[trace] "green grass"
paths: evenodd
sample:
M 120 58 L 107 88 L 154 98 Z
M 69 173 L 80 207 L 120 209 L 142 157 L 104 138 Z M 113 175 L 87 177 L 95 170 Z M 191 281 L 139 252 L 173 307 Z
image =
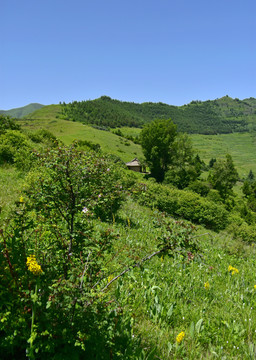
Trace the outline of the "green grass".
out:
M 232 156 L 234 163 L 238 170 L 240 177 L 246 177 L 251 169 L 256 175 L 256 139 L 254 133 L 235 133 L 233 134 L 224 134 L 209 136 L 211 135 L 190 135 L 194 147 L 198 152 L 201 158 L 208 164 L 209 160 L 212 158 L 224 159 L 226 154 L 228 153 Z
M 135 157 L 143 159 L 142 151 L 140 145 L 135 144 L 116 135 L 109 131 L 99 130 L 87 125 L 77 122 L 73 122 L 56 118 L 49 112 L 49 118 L 28 120 L 22 120 L 18 122 L 22 125 L 22 128 L 28 131 L 35 131 L 42 128 L 50 131 L 67 145 L 71 144 L 75 140 L 88 140 L 94 143 L 100 144 L 101 148 L 104 152 L 116 155 L 126 162 L 131 161 Z M 40 112 L 45 111 L 46 107 L 39 110 Z
M 124 304 L 126 311 L 132 312 L 134 320 L 134 336 L 143 336 L 143 345 L 148 351 L 156 346 L 155 356 L 151 359 L 181 359 L 185 360 L 212 359 L 254 359 L 256 355 L 256 349 L 254 345 L 256 341 L 256 291 L 254 287 L 256 283 L 255 275 L 252 270 L 256 265 L 255 254 L 255 247 L 234 240 L 225 233 L 217 234 L 198 227 L 194 237 L 200 242 L 202 261 L 186 261 L 182 264 L 181 259 L 177 256 L 173 258 L 166 257 L 162 258 L 155 257 L 149 262 L 125 275 L 121 283 L 122 292 L 118 301 Z M 139 206 L 132 201 L 128 201 L 119 213 L 121 220 L 113 225 L 120 233 L 119 241 L 115 245 L 119 261 L 123 250 L 127 259 L 134 259 L 148 255 L 157 249 L 156 236 L 161 233 L 154 225 L 153 219 L 157 217 L 157 213 Z M 181 331 L 185 331 L 185 337 L 180 345 L 176 345 L 176 337 Z M 239 272 L 233 275 L 228 270 L 229 264 L 236 268 Z M 209 282 L 209 289 L 205 288 L 205 282 Z
M 246 177 L 251 169 L 256 175 L 256 135 L 253 131 L 252 133 L 236 133 L 230 134 L 208 135 L 194 134 L 188 136 L 191 138 L 194 149 L 207 164 L 208 164 L 211 158 L 225 159 L 225 155 L 228 153 L 232 156 L 234 163 L 237 168 L 241 178 Z M 120 128 L 123 134 L 126 135 L 138 136 L 141 130 L 137 128 Z
M 256 291 L 254 287 L 256 280 L 254 271 L 256 264 L 256 247 L 234 239 L 226 233 L 215 233 L 198 226 L 194 235 L 200 245 L 201 258 L 192 260 L 186 259 L 182 262 L 181 256 L 177 255 L 173 258 L 166 256 L 162 258 L 156 256 L 142 266 L 128 272 L 117 282 L 112 285 L 110 290 L 107 294 L 107 301 L 112 302 L 117 301 L 124 315 L 128 313 L 132 316 L 133 335 L 135 339 L 141 337 L 144 350 L 146 354 L 155 349 L 152 356 L 141 358 L 145 360 L 170 359 L 188 360 L 209 359 L 228 359 L 243 360 L 256 359 Z M 158 212 L 139 205 L 129 197 L 111 224 L 95 220 L 95 225 L 99 227 L 113 228 L 119 235 L 113 245 L 113 260 L 109 272 L 115 275 L 121 272 L 125 268 L 157 250 L 157 237 L 163 235 L 163 230 L 155 225 L 155 220 L 160 216 Z M 21 186 L 24 182 L 23 175 L 12 167 L 0 167 L 0 181 L 1 187 L 0 198 L 1 206 L 10 207 L 19 199 Z M 179 346 L 176 342 L 176 337 L 181 331 L 185 331 L 185 336 Z M 228 271 L 229 264 L 236 268 L 239 272 L 233 275 Z M 205 282 L 209 282 L 209 289 L 205 288 Z M 121 291 L 117 297 L 117 286 Z
M 50 105 L 42 108 L 27 116 L 27 120 L 20 121 L 23 127 L 32 131 L 41 128 L 46 128 L 52 132 L 66 144 L 70 144 L 75 139 L 88 140 L 100 144 L 103 151 L 117 155 L 124 161 L 129 161 L 135 157 L 143 159 L 142 151 L 140 146 L 125 140 L 109 132 L 96 129 L 78 122 L 73 122 L 59 119 L 61 107 L 61 105 Z M 196 151 L 207 164 L 211 158 L 225 158 L 225 155 L 228 153 L 232 156 L 234 163 L 238 170 L 240 177 L 246 177 L 251 169 L 256 175 L 256 135 L 253 133 L 237 133 L 214 135 L 200 135 L 196 134 L 190 135 L 194 147 Z M 122 127 L 121 130 L 125 136 L 138 136 L 141 130 L 138 128 Z M 225 97 L 221 100 L 226 102 L 231 99 Z
M 55 120 L 57 115 L 58 116 L 59 116 L 61 108 L 61 106 L 60 105 L 56 105 L 52 104 L 54 105 L 48 105 L 43 107 L 26 116 L 26 119 L 34 120 L 43 119 L 50 119 Z
M 0 218 L 4 218 L 13 208 L 16 201 L 18 201 L 21 193 L 21 189 L 24 183 L 24 174 L 16 169 L 17 168 L 10 166 L 6 165 L 4 166 L 0 166 L 0 208 L 3 210 L 0 213 Z

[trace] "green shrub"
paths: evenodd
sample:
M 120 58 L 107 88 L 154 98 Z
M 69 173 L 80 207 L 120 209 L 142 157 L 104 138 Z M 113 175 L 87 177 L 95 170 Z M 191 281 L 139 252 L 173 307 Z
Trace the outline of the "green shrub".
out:
M 4 133 L 5 131 L 9 129 L 14 130 L 20 130 L 20 127 L 15 120 L 16 119 L 13 119 L 8 116 L 7 116 L 0 114 L 0 134 Z
M 243 224 L 232 223 L 232 224 L 229 229 L 231 231 L 232 231 L 234 237 L 242 240 L 249 243 L 255 243 L 256 239 L 256 225 L 250 225 L 245 222 L 241 223 Z
M 0 347 L 9 358 L 15 358 L 21 353 L 31 358 L 44 359 L 48 356 L 52 359 L 109 358 L 113 345 L 118 353 L 123 354 L 123 358 L 133 358 L 135 344 L 131 336 L 130 315 L 123 317 L 117 305 L 110 302 L 108 291 L 101 292 L 109 281 L 106 264 L 112 256 L 110 252 L 113 242 L 118 236 L 109 228 L 94 228 L 93 222 L 95 217 L 107 220 L 116 212 L 123 200 L 124 191 L 119 179 L 118 169 L 107 158 L 99 157 L 91 153 L 84 154 L 73 147 L 67 148 L 60 147 L 43 154 L 38 154 L 37 168 L 27 176 L 26 195 L 17 202 L 17 209 L 5 230 L 0 231 L 0 244 L 1 248 L 0 261 L 0 294 L 1 298 L 0 309 Z M 33 266 L 28 268 L 28 257 Z
M 144 261 L 150 260 L 154 256 L 182 256 L 184 263 L 199 250 L 194 234 L 194 226 L 183 222 L 176 222 L 160 214 L 153 220 L 159 229 L 154 252 L 140 260 L 136 255 L 123 264 L 123 259 L 118 263 L 119 250 L 113 246 L 120 236 L 108 222 L 104 223 L 94 218 L 99 217 L 104 220 L 112 219 L 124 199 L 124 190 L 118 167 L 108 159 L 89 152 L 85 154 L 72 145 L 71 147 L 60 147 L 38 155 L 37 167 L 28 175 L 26 189 L 23 196 L 17 202 L 17 207 L 6 227 L 0 230 L 0 298 L 0 346 L 4 359 L 21 358 L 22 353 L 30 359 L 96 359 L 100 360 L 110 359 L 125 360 L 150 359 L 140 345 L 139 336 L 133 337 L 133 315 L 124 305 L 130 305 L 130 288 L 122 287 L 122 281 L 115 287 L 113 282 L 134 268 L 140 269 Z M 121 291 L 126 291 L 125 297 L 120 295 Z
M 202 197 L 206 197 L 208 194 L 210 190 L 210 185 L 206 182 L 198 180 L 197 180 L 187 186 L 187 190 L 190 190 L 202 196 Z
M 137 189 L 137 194 L 141 203 L 149 206 L 154 207 L 171 215 L 180 217 L 205 226 L 212 229 L 217 230 L 224 229 L 228 223 L 228 214 L 223 205 L 217 204 L 199 196 L 199 195 L 189 191 L 184 191 L 157 184 L 152 184 L 148 182 L 147 184 L 140 184 L 139 189 Z
M 5 133 L 0 135 L 0 163 L 17 163 L 19 167 L 19 162 L 22 168 L 24 167 L 24 163 L 28 160 L 26 159 L 32 151 L 32 148 L 29 142 L 27 137 L 22 133 L 16 130 L 7 130 Z

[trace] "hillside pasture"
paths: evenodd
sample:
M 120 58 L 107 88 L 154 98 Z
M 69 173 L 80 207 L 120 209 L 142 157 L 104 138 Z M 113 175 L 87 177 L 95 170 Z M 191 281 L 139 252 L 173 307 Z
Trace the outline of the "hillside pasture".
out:
M 208 164 L 211 158 L 224 159 L 227 153 L 231 155 L 233 159 L 234 163 L 237 168 L 240 177 L 243 178 L 247 176 L 251 169 L 256 174 L 256 135 L 253 133 L 235 133 L 231 134 L 207 135 L 190 135 L 194 147 L 202 159 Z
M 20 121 L 22 128 L 32 132 L 41 129 L 46 129 L 50 131 L 66 145 L 70 144 L 75 140 L 85 140 L 90 141 L 96 144 L 100 144 L 101 148 L 104 152 L 116 155 L 126 162 L 130 161 L 136 157 L 140 159 L 144 159 L 140 145 L 134 143 L 121 137 L 116 135 L 109 131 L 100 130 L 84 124 L 55 118 L 49 114 L 49 118 L 37 119 L 30 120 L 26 119 Z

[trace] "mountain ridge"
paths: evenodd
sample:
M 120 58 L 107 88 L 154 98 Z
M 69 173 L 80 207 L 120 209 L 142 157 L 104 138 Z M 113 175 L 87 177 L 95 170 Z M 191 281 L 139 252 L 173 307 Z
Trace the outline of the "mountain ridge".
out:
M 183 132 L 209 134 L 240 132 L 246 132 L 256 127 L 256 99 L 250 98 L 243 100 L 235 99 L 225 96 L 219 99 L 206 101 L 194 100 L 191 103 L 180 106 L 169 105 L 161 102 L 156 103 L 146 102 L 140 104 L 131 102 L 115 100 L 107 96 L 103 96 L 98 99 L 78 102 L 74 101 L 68 104 L 63 103 L 61 106 L 61 118 L 73 121 L 78 121 L 87 124 L 109 127 L 120 127 L 124 126 L 137 127 L 141 127 L 145 124 L 157 118 L 171 118 L 177 126 L 178 130 Z
M 13 109 L 8 111 L 2 111 L 3 114 L 19 118 L 23 117 L 29 120 L 50 118 L 54 119 L 58 118 L 68 120 L 80 122 L 84 124 L 96 126 L 104 128 L 113 128 L 126 126 L 131 127 L 143 127 L 145 124 L 158 118 L 171 118 L 176 125 L 179 131 L 190 133 L 206 134 L 211 135 L 238 132 L 247 132 L 252 130 L 256 130 L 256 99 L 252 97 L 241 100 L 237 98 L 233 99 L 227 95 L 220 98 L 205 101 L 197 100 L 193 100 L 189 103 L 181 106 L 171 105 L 160 102 L 156 103 L 150 102 L 137 103 L 113 99 L 108 96 L 102 96 L 94 100 L 76 101 L 67 104 L 64 102 L 57 105 L 52 105 L 44 106 L 40 104 L 30 104 L 22 108 Z M 24 111 L 16 113 L 22 109 Z M 15 114 L 12 110 L 17 110 Z M 33 106 L 37 106 L 36 110 Z
M 16 118 L 21 118 L 45 106 L 46 105 L 44 105 L 37 103 L 31 103 L 22 107 L 14 108 L 13 108 L 9 110 L 0 110 L 0 114 L 8 115 L 8 116 Z

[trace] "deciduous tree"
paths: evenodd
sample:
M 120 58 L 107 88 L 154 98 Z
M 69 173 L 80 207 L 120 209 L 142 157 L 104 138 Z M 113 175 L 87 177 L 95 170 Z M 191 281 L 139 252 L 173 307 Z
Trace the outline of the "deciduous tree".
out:
M 176 125 L 169 118 L 168 120 L 160 119 L 161 120 L 156 120 L 150 123 L 143 128 L 140 138 L 143 151 L 144 154 L 152 175 L 157 181 L 162 182 L 164 178 L 165 173 L 168 169 L 168 167 L 172 162 L 175 155 L 175 151 L 174 142 L 177 134 Z

